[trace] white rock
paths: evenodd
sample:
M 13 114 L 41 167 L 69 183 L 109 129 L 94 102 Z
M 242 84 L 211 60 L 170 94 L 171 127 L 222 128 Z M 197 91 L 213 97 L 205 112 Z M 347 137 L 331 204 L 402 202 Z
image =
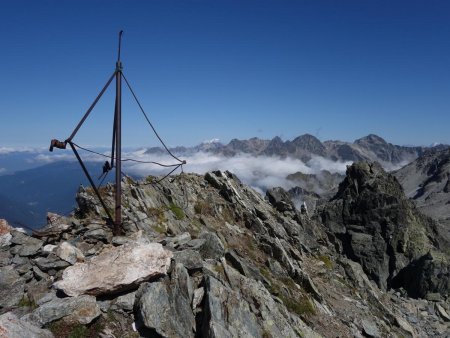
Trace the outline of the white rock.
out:
M 129 289 L 130 286 L 139 284 L 140 282 L 164 275 L 167 273 L 173 253 L 163 248 L 161 244 L 157 243 L 143 244 L 135 242 L 116 247 L 101 253 L 85 263 L 77 263 L 70 267 L 66 268 L 62 275 L 62 279 L 53 284 L 55 287 L 70 296 L 77 296 L 83 294 L 100 295 Z
M 78 262 L 84 261 L 84 256 L 80 249 L 77 248 L 67 242 L 61 242 L 57 247 L 55 251 L 56 255 L 62 259 L 74 265 L 77 261 Z
M 43 252 L 53 252 L 56 247 L 56 245 L 48 244 L 46 245 L 42 248 Z
M 9 232 L 2 235 L 0 235 L 0 247 L 9 246 L 11 243 L 12 236 Z

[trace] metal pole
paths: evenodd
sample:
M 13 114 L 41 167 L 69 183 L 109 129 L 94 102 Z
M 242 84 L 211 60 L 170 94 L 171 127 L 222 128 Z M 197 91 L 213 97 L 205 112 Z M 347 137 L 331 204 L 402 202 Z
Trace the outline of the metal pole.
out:
M 116 94 L 115 111 L 116 133 L 115 131 L 116 138 L 116 142 L 115 146 L 116 150 L 116 174 L 115 181 L 116 185 L 115 198 L 115 217 L 114 232 L 116 235 L 120 234 L 122 225 L 121 208 L 122 210 L 121 199 L 121 175 L 122 177 L 121 168 L 121 89 L 122 69 L 122 65 L 120 59 L 120 48 L 121 44 L 122 30 L 119 34 L 119 48 L 118 59 L 116 65 Z

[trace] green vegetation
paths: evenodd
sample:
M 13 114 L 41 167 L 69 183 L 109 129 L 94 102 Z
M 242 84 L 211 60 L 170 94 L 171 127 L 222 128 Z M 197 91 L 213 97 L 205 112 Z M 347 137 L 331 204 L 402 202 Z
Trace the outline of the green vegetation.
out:
M 146 177 L 145 180 L 147 183 L 153 183 L 155 179 L 155 177 L 151 175 L 150 175 Z
M 178 220 L 182 220 L 185 218 L 185 214 L 183 210 L 183 209 L 172 203 L 171 203 L 168 208 L 174 214 L 176 219 Z
M 148 216 L 152 218 L 159 224 L 161 224 L 167 222 L 167 220 L 164 213 L 165 212 L 165 208 L 163 207 L 159 207 L 161 208 L 148 208 L 146 213 L 147 213 Z
M 291 298 L 283 296 L 280 296 L 280 298 L 283 302 L 289 311 L 294 313 L 298 315 L 298 316 L 305 317 L 312 315 L 314 315 L 316 312 L 315 308 L 313 304 L 309 299 L 307 296 L 303 296 L 299 299 Z
M 325 267 L 332 271 L 333 268 L 333 263 L 330 258 L 329 256 L 325 255 L 321 255 L 317 258 L 320 260 L 324 263 Z
M 19 301 L 18 306 L 21 307 L 29 307 L 33 309 L 37 308 L 37 306 L 34 301 L 32 301 L 26 296 L 25 296 Z

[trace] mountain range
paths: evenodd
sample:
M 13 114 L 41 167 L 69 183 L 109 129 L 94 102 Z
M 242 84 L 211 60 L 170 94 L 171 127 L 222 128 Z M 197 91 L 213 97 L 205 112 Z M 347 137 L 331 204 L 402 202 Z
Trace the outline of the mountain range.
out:
M 430 148 L 442 149 L 447 146 L 441 145 L 432 147 L 414 146 L 402 146 L 389 143 L 379 136 L 371 134 L 356 140 L 354 142 L 334 141 L 331 140 L 322 142 L 314 136 L 309 134 L 304 134 L 292 140 L 283 141 L 279 136 L 275 137 L 271 140 L 266 140 L 255 137 L 245 140 L 233 139 L 227 144 L 223 144 L 217 141 L 205 142 L 199 145 L 192 147 L 176 147 L 169 149 L 173 152 L 180 155 L 186 155 L 198 152 L 204 152 L 223 155 L 229 157 L 235 156 L 239 154 L 249 154 L 255 156 L 276 156 L 284 158 L 289 157 L 299 159 L 306 163 L 314 156 L 319 156 L 334 161 L 377 161 L 389 168 L 408 163 L 420 156 L 424 151 Z M 154 147 L 146 151 L 147 154 L 162 154 L 165 152 L 162 148 Z

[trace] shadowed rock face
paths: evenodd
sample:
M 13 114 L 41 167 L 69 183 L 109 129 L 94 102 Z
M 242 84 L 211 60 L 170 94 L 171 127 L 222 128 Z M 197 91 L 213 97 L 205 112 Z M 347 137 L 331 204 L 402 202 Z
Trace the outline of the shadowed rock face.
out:
M 438 269 L 429 268 L 429 264 L 418 263 L 430 252 L 439 252 L 439 248 L 446 245 L 445 241 L 439 239 L 434 222 L 417 211 L 412 202 L 406 199 L 401 186 L 395 177 L 385 172 L 378 163 L 372 163 L 360 162 L 348 167 L 346 177 L 340 185 L 337 193 L 330 202 L 320 212 L 323 223 L 328 227 L 330 236 L 338 249 L 351 259 L 361 263 L 365 271 L 383 290 L 392 287 L 404 287 L 413 295 L 422 297 L 428 292 L 437 292 L 448 293 L 447 281 L 441 284 L 434 282 L 419 282 L 397 277 L 400 273 L 405 274 L 409 267 L 416 266 L 413 270 L 417 273 L 425 275 L 425 266 L 428 272 L 432 272 L 435 277 L 448 268 Z M 445 259 L 444 267 L 449 263 Z

